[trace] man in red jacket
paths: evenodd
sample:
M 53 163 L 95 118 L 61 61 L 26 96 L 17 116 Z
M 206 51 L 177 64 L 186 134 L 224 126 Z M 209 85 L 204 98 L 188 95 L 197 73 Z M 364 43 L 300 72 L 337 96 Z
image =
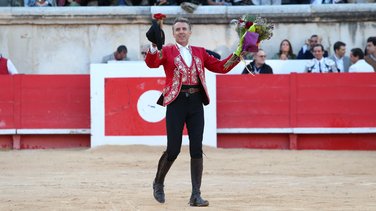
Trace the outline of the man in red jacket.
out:
M 0 54 L 0 75 L 17 74 L 18 72 L 17 70 L 11 61 L 12 60 L 7 59 Z
M 160 98 L 157 103 L 166 107 L 167 149 L 162 155 L 159 161 L 156 176 L 153 183 L 153 194 L 155 199 L 161 203 L 165 203 L 164 184 L 164 180 L 167 173 L 180 152 L 182 141 L 182 134 L 185 123 L 187 128 L 190 144 L 192 194 L 189 202 L 191 206 L 208 206 L 209 202 L 201 198 L 201 193 L 200 191 L 203 167 L 202 150 L 202 143 L 204 127 L 204 114 L 203 105 L 209 104 L 209 98 L 205 80 L 205 68 L 213 72 L 220 73 L 228 73 L 239 61 L 235 62 L 226 69 L 223 65 L 230 59 L 232 55 L 221 61 L 208 54 L 204 48 L 189 45 L 189 39 L 191 35 L 191 26 L 187 18 L 178 18 L 174 21 L 172 29 L 176 44 L 164 46 L 158 45 L 161 51 L 157 49 L 157 43 L 154 41 L 146 56 L 145 61 L 148 67 L 153 68 L 157 68 L 162 64 L 166 75 L 166 82 Z

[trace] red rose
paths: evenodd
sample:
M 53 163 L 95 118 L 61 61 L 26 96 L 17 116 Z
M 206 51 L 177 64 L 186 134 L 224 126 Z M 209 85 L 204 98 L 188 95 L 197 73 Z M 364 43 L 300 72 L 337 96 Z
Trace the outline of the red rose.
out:
M 153 15 L 154 19 L 158 20 L 162 20 L 162 19 L 166 18 L 166 15 L 165 15 L 161 13 L 158 13 Z
M 249 21 L 250 22 L 246 22 L 245 28 L 248 29 L 253 25 L 253 22 Z

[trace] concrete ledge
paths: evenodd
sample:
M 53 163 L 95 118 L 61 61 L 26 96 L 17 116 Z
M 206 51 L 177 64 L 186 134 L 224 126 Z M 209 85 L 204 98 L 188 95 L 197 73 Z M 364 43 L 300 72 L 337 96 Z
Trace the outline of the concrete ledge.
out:
M 0 135 L 12 135 L 16 134 L 16 129 L 0 129 Z
M 152 6 L 122 7 L 52 7 L 48 8 L 16 7 L 0 7 L 0 25 L 25 24 L 149 24 L 153 13 L 163 13 L 167 15 L 166 23 L 168 24 L 172 22 L 174 18 L 181 15 L 190 18 L 192 23 L 207 24 L 224 24 L 229 23 L 232 19 L 237 18 L 245 14 L 251 14 L 258 15 L 269 18 L 270 22 L 281 23 L 298 23 L 307 22 L 311 23 L 320 22 L 353 22 L 376 21 L 376 4 L 340 4 L 336 5 L 294 5 L 260 6 L 199 6 L 195 12 L 191 14 L 184 11 L 178 6 L 168 6 L 164 7 Z
M 369 128 L 365 127 L 349 128 L 322 128 L 315 127 L 311 128 L 218 128 L 217 130 L 217 134 L 266 134 L 264 133 L 273 134 L 327 134 L 357 134 L 376 133 L 376 128 L 373 127 Z

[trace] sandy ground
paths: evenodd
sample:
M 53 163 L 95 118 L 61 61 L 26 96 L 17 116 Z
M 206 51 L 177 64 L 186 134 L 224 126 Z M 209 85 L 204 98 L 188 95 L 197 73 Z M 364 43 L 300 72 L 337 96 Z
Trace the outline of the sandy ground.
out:
M 182 152 L 168 174 L 165 182 L 166 204 L 159 204 L 153 198 L 151 185 L 156 171 L 157 161 L 164 148 L 147 146 L 106 146 L 90 149 L 0 151 L 0 210 L 189 210 L 193 209 L 208 210 L 344 210 L 376 210 L 376 151 L 297 151 L 230 149 L 218 149 L 205 147 L 204 170 L 202 190 L 202 196 L 210 202 L 210 206 L 206 208 L 192 208 L 187 204 L 191 191 L 189 165 L 189 155 L 187 147 L 183 147 Z

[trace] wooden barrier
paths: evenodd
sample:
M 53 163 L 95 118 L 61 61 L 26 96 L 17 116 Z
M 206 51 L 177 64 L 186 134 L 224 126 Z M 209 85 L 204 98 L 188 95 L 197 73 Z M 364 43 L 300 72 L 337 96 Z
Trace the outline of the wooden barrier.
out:
M 217 121 L 218 147 L 260 148 L 267 149 L 327 149 L 376 150 L 376 74 L 370 73 L 350 73 L 346 74 L 295 74 L 273 75 L 217 75 Z M 11 149 L 90 147 L 90 82 L 89 75 L 16 75 L 14 76 L 0 76 L 0 82 L 3 86 L 0 90 L 0 148 Z
M 218 147 L 226 147 L 281 149 L 345 149 L 376 150 L 376 114 L 375 110 L 376 104 L 376 73 L 320 74 L 292 74 L 286 75 L 223 75 L 217 76 L 217 113 Z
M 90 146 L 90 88 L 89 75 L 16 75 L 12 76 L 0 76 L 0 83 L 3 87 L 0 91 L 0 148 L 28 149 L 39 148 L 85 147 Z

